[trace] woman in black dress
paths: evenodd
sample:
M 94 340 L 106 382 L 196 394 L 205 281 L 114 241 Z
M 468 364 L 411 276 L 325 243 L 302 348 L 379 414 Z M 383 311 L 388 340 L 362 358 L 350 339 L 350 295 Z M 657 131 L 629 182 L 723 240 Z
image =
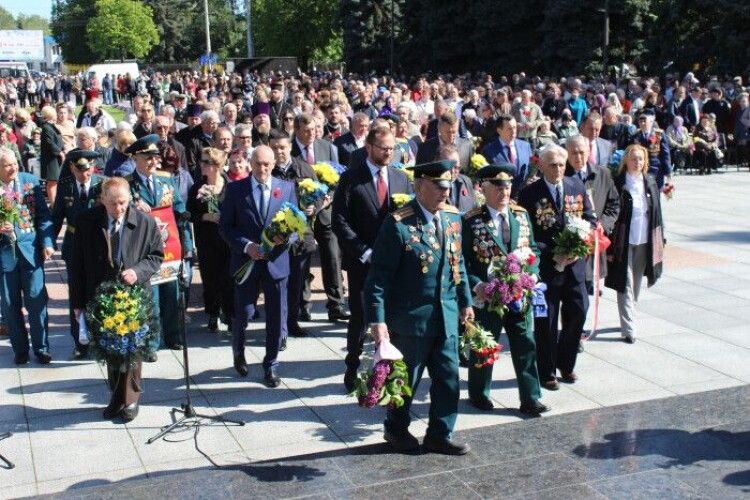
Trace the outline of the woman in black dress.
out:
M 189 189 L 187 207 L 194 225 L 195 240 L 202 282 L 205 311 L 209 318 L 208 327 L 209 331 L 216 332 L 220 330 L 220 316 L 230 329 L 230 322 L 233 315 L 234 284 L 229 271 L 230 249 L 219 233 L 219 210 L 229 181 L 223 171 L 227 155 L 221 150 L 214 148 L 204 148 L 201 154 L 200 163 L 202 178 Z

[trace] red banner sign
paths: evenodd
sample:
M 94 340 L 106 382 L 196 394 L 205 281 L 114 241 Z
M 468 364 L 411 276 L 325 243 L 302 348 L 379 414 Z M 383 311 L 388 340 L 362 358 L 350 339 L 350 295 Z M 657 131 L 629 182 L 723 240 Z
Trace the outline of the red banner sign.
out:
M 178 230 L 172 205 L 158 208 L 152 208 L 150 215 L 155 219 L 157 227 L 163 243 L 164 260 L 160 269 L 151 279 L 151 284 L 154 285 L 170 281 L 177 279 L 180 269 L 182 257 L 182 249 Z

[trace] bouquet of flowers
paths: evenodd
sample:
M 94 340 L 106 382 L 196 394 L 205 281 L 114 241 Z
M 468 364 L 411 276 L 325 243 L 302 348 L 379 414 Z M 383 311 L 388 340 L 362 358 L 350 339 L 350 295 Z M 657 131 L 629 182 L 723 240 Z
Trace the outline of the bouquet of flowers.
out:
M 570 216 L 566 218 L 566 226 L 553 240 L 553 254 L 556 256 L 566 257 L 570 258 L 575 257 L 582 258 L 588 256 L 592 250 L 592 239 L 594 236 L 594 232 L 590 223 L 579 217 Z M 556 262 L 555 269 L 561 273 L 565 267 Z
M 666 182 L 662 188 L 662 192 L 668 200 L 672 200 L 674 196 L 675 192 L 675 186 L 674 184 L 670 182 Z
M 345 169 L 343 166 L 335 162 L 320 162 L 313 165 L 311 165 L 319 181 L 328 186 L 329 190 L 333 191 L 339 183 L 340 175 Z
M 414 195 L 412 194 L 396 193 L 391 196 L 391 201 L 395 209 L 399 209 L 406 205 L 409 202 L 414 199 Z
M 489 281 L 480 283 L 474 287 L 475 301 L 476 306 L 498 314 L 501 318 L 509 311 L 516 313 L 521 313 L 527 310 L 532 292 L 537 282 L 536 276 L 529 272 L 529 266 L 533 265 L 536 260 L 536 256 L 529 248 L 516 250 L 493 261 L 488 271 Z
M 470 160 L 466 174 L 473 179 L 476 179 L 476 175 L 479 170 L 489 164 L 486 158 L 482 154 L 476 153 L 471 156 Z
M 139 285 L 129 286 L 119 282 L 109 281 L 100 284 L 97 288 L 95 298 L 88 304 L 84 319 L 90 334 L 90 347 L 96 359 L 100 361 L 110 360 L 117 363 L 128 362 L 122 366 L 123 370 L 147 354 L 149 341 L 158 333 L 151 324 L 152 318 L 152 302 L 145 289 Z
M 624 155 L 624 150 L 617 150 L 612 153 L 608 165 L 614 177 L 618 171 Z
M 496 342 L 493 335 L 488 331 L 483 329 L 478 323 L 467 321 L 465 324 L 465 330 L 460 339 L 460 349 L 464 356 L 469 360 L 469 354 L 473 353 L 476 360 L 474 364 L 475 368 L 481 368 L 493 365 L 498 359 L 503 346 Z
M 388 340 L 380 343 L 375 354 L 373 367 L 367 373 L 360 373 L 358 378 L 355 382 L 355 389 L 349 396 L 357 396 L 359 406 L 371 408 L 377 405 L 392 408 L 398 408 L 404 405 L 406 397 L 412 397 L 412 390 L 409 384 L 409 379 L 406 365 L 400 352 Z
M 219 212 L 219 199 L 218 195 L 214 191 L 213 186 L 208 184 L 204 184 L 198 191 L 197 196 L 196 194 L 197 199 L 201 201 L 207 205 L 207 209 L 208 213 L 213 214 Z
M 299 200 L 300 207 L 305 208 L 316 203 L 327 195 L 329 188 L 326 184 L 321 183 L 308 178 L 304 178 L 298 184 L 298 189 L 300 201 Z
M 407 177 L 409 181 L 414 182 L 414 172 L 410 165 L 400 162 L 393 162 L 390 166 L 403 172 Z
M 264 254 L 268 254 L 277 245 L 279 241 L 287 242 L 292 235 L 296 234 L 298 238 L 302 238 L 307 227 L 307 218 L 301 210 L 290 203 L 285 202 L 274 216 L 271 221 L 270 225 L 265 228 L 261 234 L 261 240 L 260 244 L 261 250 Z M 254 266 L 255 261 L 251 258 L 234 273 L 234 279 L 237 284 L 241 284 L 245 282 L 249 276 Z
M 20 195 L 10 186 L 6 186 L 0 193 L 0 224 L 8 223 L 13 224 L 21 221 L 19 209 Z M 13 243 L 16 239 L 15 232 L 10 232 L 6 234 Z

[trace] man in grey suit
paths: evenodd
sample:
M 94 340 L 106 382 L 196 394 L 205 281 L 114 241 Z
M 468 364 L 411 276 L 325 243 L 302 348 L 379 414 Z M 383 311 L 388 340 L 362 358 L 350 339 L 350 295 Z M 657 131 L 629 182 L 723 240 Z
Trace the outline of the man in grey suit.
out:
M 329 321 L 347 320 L 350 316 L 344 309 L 344 298 L 340 251 L 336 237 L 331 229 L 331 198 L 325 200 L 324 207 L 317 215 L 313 229 L 314 235 L 319 247 L 322 277 L 326 296 Z M 331 143 L 322 139 L 316 139 L 316 124 L 315 119 L 312 115 L 303 113 L 295 117 L 295 132 L 292 147 L 292 157 L 298 158 L 312 166 L 316 163 L 330 161 L 338 163 L 338 153 L 336 147 Z M 304 321 L 310 321 L 310 312 L 305 310 L 300 312 L 300 319 Z
M 447 202 L 457 208 L 460 214 L 464 214 L 477 206 L 474 188 L 472 180 L 460 171 L 459 160 L 459 155 L 456 146 L 451 144 L 447 144 L 440 147 L 437 160 L 448 160 L 453 162 L 452 177 L 451 185 L 448 197 Z
M 587 158 L 587 164 L 590 166 L 598 166 L 607 167 L 616 146 L 613 142 L 599 137 L 602 126 L 602 116 L 596 112 L 592 112 L 584 120 L 581 127 L 581 134 L 589 140 L 590 147 Z
M 430 139 L 419 145 L 417 153 L 416 164 L 428 163 L 436 160 L 438 156 L 439 150 L 441 145 L 451 144 L 455 145 L 459 155 L 459 162 L 461 170 L 465 170 L 468 166 L 473 150 L 472 142 L 468 139 L 459 137 L 459 120 L 453 111 L 448 110 L 439 117 L 438 124 L 438 136 Z

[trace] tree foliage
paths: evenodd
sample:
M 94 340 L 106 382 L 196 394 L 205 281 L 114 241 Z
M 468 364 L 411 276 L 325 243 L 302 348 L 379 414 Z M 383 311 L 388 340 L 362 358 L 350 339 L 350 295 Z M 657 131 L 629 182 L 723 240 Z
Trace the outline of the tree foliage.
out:
M 95 62 L 97 57 L 89 47 L 86 37 L 88 21 L 97 15 L 95 0 L 57 0 L 52 7 L 51 32 L 61 49 L 64 61 L 75 64 L 83 64 Z
M 90 20 L 86 29 L 86 36 L 89 47 L 102 59 L 134 57 L 141 58 L 147 55 L 153 46 L 159 42 L 159 36 L 153 20 L 151 8 L 136 0 L 96 0 L 97 15 Z
M 160 63 L 171 63 L 193 59 L 198 56 L 190 51 L 190 42 L 196 34 L 192 32 L 192 25 L 184 21 L 201 15 L 202 11 L 198 9 L 198 4 L 192 0 L 143 0 L 153 11 L 153 19 L 158 31 L 159 41 L 151 51 L 148 57 L 149 61 Z
M 404 50 L 407 34 L 404 28 L 406 22 L 415 20 L 405 10 L 407 0 L 342 0 L 340 10 L 341 21 L 343 28 L 343 42 L 346 64 L 350 70 L 359 72 L 380 71 L 389 69 L 391 40 L 393 35 L 394 59 L 394 66 L 398 68 Z
M 29 15 L 19 14 L 16 19 L 18 29 L 33 30 L 41 30 L 46 36 L 50 31 L 49 21 L 44 17 L 37 15 Z
M 16 29 L 16 21 L 12 14 L 1 6 L 0 7 L 0 29 L 6 30 L 9 29 Z

